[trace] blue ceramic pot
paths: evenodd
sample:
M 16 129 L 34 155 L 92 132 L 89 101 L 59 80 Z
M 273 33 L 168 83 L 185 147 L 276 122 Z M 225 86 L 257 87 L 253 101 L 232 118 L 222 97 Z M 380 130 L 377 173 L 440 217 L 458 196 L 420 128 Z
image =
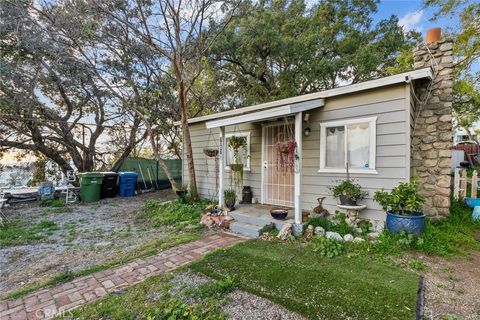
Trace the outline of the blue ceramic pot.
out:
M 410 234 L 417 236 L 421 235 L 423 233 L 425 226 L 425 215 L 421 212 L 413 212 L 413 214 L 409 216 L 398 215 L 391 212 L 387 210 L 386 226 L 388 231 L 393 234 L 403 231 Z

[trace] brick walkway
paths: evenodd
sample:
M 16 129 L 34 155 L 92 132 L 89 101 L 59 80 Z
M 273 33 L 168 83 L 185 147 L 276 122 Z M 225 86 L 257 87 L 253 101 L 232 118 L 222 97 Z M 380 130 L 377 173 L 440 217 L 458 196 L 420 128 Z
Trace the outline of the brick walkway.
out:
M 63 284 L 32 293 L 18 299 L 0 302 L 0 320 L 24 319 L 48 319 L 59 315 L 68 310 L 90 302 L 113 292 L 141 282 L 151 276 L 160 274 L 201 258 L 204 255 L 218 248 L 226 248 L 245 239 L 232 234 L 223 233 L 210 236 L 203 239 L 168 249 L 156 255 L 141 259 L 137 259 L 127 264 L 79 278 Z

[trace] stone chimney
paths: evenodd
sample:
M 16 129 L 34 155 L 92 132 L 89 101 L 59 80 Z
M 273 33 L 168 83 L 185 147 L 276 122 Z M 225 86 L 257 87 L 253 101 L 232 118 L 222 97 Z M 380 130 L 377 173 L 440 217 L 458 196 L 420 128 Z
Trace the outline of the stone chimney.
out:
M 453 79 L 454 68 L 452 50 L 453 44 L 451 39 L 441 39 L 441 31 L 437 28 L 427 31 L 427 44 L 423 44 L 414 49 L 414 69 L 432 67 L 433 81 L 415 81 L 415 93 L 419 100 L 416 101 L 414 128 L 412 143 L 412 157 L 411 161 L 412 173 L 418 176 L 423 187 L 422 194 L 427 198 L 423 210 L 426 215 L 436 218 L 447 216 L 450 208 L 451 166 L 451 148 L 453 144 L 452 125 Z

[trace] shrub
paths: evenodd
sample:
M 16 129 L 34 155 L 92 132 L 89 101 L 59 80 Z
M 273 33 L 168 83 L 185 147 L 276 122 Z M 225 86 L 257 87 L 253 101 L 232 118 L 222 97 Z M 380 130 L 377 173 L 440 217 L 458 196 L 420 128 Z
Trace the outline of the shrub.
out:
M 180 226 L 190 224 L 197 224 L 204 209 L 209 203 L 209 201 L 201 201 L 190 203 L 182 204 L 177 200 L 169 202 L 161 202 L 157 200 L 150 200 L 145 203 L 141 217 L 147 218 L 154 227 L 157 227 L 167 225 L 175 225 Z
M 403 215 L 411 215 L 415 211 L 420 210 L 421 206 L 425 202 L 425 198 L 419 194 L 418 177 L 413 177 L 410 182 L 405 183 L 401 183 L 389 193 L 385 192 L 383 188 L 375 193 L 374 200 L 380 204 L 384 210 L 389 210 L 393 213 Z
M 311 243 L 314 252 L 318 252 L 322 256 L 329 257 L 327 258 L 332 258 L 341 254 L 345 253 L 345 248 L 343 244 L 336 240 L 330 238 L 320 237 L 313 237 Z
M 341 235 L 350 234 L 355 235 L 356 233 L 355 229 L 349 225 L 345 221 L 345 214 L 341 212 L 337 211 L 335 215 L 331 221 L 324 217 L 320 217 L 312 218 L 306 221 L 304 225 L 304 232 L 308 225 L 312 225 L 314 228 L 319 226 L 323 228 L 327 231 L 332 231 L 340 233 Z

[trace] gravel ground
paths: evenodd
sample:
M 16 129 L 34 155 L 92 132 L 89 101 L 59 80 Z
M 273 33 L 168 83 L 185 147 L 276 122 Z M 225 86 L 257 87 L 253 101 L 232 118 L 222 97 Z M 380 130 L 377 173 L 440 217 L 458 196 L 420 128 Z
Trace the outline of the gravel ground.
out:
M 222 311 L 228 314 L 228 319 L 241 320 L 299 320 L 305 318 L 295 313 L 288 310 L 282 306 L 264 298 L 239 290 L 235 290 L 227 294 L 226 304 L 221 307 Z M 195 302 L 195 298 L 188 296 L 182 296 L 182 292 L 185 288 L 196 289 L 201 285 L 215 280 L 200 274 L 189 271 L 175 274 L 172 280 L 174 284 L 169 292 L 174 295 L 180 295 L 186 303 L 191 303 Z
M 470 257 L 466 258 L 449 260 L 438 258 L 422 257 L 427 267 L 427 271 L 425 275 L 426 296 L 425 315 L 428 319 L 443 319 L 447 315 L 459 317 L 464 320 L 480 320 L 480 252 L 472 252 Z
M 167 235 L 166 229 L 152 229 L 135 219 L 138 210 L 147 199 L 171 200 L 174 196 L 171 190 L 163 190 L 127 198 L 112 198 L 93 203 L 82 203 L 69 205 L 70 212 L 59 212 L 54 208 L 40 207 L 35 203 L 14 205 L 8 208 L 3 209 L 2 213 L 9 219 L 18 219 L 32 225 L 44 220 L 54 221 L 60 228 L 50 236 L 30 244 L 11 246 L 0 248 L 0 294 L 4 295 L 17 289 L 24 285 L 37 283 L 50 278 L 62 272 L 80 270 L 95 265 L 107 262 L 119 257 L 143 244 L 147 241 L 161 238 Z

